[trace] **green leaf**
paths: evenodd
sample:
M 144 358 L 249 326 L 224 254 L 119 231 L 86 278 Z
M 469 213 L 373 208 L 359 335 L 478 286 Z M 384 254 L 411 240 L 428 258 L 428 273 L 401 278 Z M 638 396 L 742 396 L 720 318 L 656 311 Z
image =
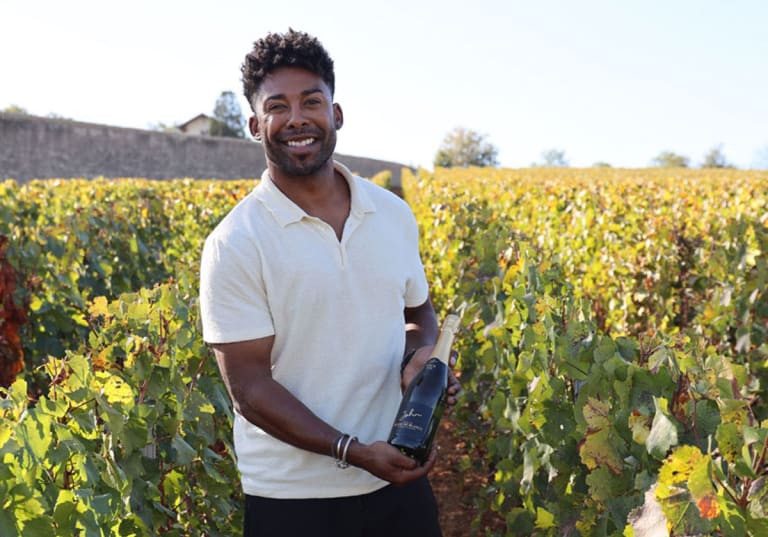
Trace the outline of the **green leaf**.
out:
M 178 465 L 185 466 L 190 464 L 197 454 L 195 450 L 189 445 L 179 433 L 177 433 L 172 440 L 172 447 L 175 453 L 174 459 Z
M 74 533 L 76 517 L 79 508 L 84 509 L 85 507 L 82 502 L 79 502 L 73 492 L 67 489 L 63 489 L 59 491 L 53 515 L 54 520 L 60 530 L 68 530 Z
M 40 515 L 24 521 L 23 523 L 21 535 L 23 537 L 55 537 L 55 534 L 53 524 L 53 520 L 50 516 L 44 515 Z
M 743 439 L 740 433 L 740 427 L 734 423 L 722 423 L 717 429 L 715 436 L 719 450 L 724 459 L 731 464 L 735 464 L 740 457 L 742 448 L 744 446 Z
M 37 404 L 37 408 L 43 412 L 52 416 L 55 418 L 60 418 L 64 417 L 68 410 L 68 403 L 63 399 L 53 400 L 49 399 L 45 396 L 41 396 Z
M 715 401 L 707 399 L 696 401 L 695 408 L 695 423 L 698 433 L 701 438 L 707 438 L 714 435 L 721 422 L 719 407 Z
M 676 426 L 665 414 L 667 403 L 665 398 L 654 398 L 654 402 L 656 411 L 649 435 L 646 441 L 646 448 L 648 453 L 655 457 L 660 459 L 665 457 L 670 448 L 678 443 L 678 435 Z
M 673 351 L 666 347 L 659 347 L 648 359 L 648 366 L 650 370 L 654 371 L 661 368 L 667 367 L 674 368 L 674 355 Z
M 554 515 L 548 511 L 540 507 L 537 507 L 536 512 L 536 520 L 535 524 L 536 528 L 541 529 L 547 529 L 556 527 Z
M 618 337 L 615 341 L 620 355 L 626 360 L 630 362 L 636 361 L 639 356 L 639 344 L 636 340 L 625 337 Z
M 50 428 L 52 420 L 51 416 L 36 410 L 29 412 L 17 428 L 19 441 L 20 439 L 26 448 L 39 463 L 45 460 L 47 452 L 52 441 L 52 436 L 50 433 Z
M 768 535 L 768 518 L 756 518 L 748 517 L 746 521 L 746 526 L 748 531 L 748 535 L 755 536 L 763 536 Z M 736 537 L 738 534 L 732 533 L 730 534 L 725 534 L 729 537 Z
M 130 488 L 130 481 L 123 470 L 110 456 L 106 456 L 104 468 L 100 475 L 103 482 L 110 487 L 124 496 Z
M 758 537 L 766 534 L 758 532 L 756 533 L 747 533 L 747 525 L 748 521 L 745 517 L 743 509 L 732 501 L 726 496 L 721 503 L 721 515 L 718 521 L 720 529 L 724 536 L 731 537 L 743 537 L 746 535 Z M 761 525 L 757 524 L 758 530 Z
M 16 521 L 13 512 L 9 511 L 5 509 L 0 509 L 0 535 L 5 536 L 12 536 L 17 535 L 17 530 Z
M 593 355 L 596 363 L 600 363 L 604 362 L 615 355 L 617 350 L 616 346 L 612 340 L 608 337 L 603 337 L 595 350 Z
M 602 503 L 607 503 L 611 500 L 620 496 L 631 486 L 631 482 L 623 475 L 614 475 L 606 466 L 600 466 L 591 471 L 586 477 L 586 481 L 589 488 L 590 497 Z

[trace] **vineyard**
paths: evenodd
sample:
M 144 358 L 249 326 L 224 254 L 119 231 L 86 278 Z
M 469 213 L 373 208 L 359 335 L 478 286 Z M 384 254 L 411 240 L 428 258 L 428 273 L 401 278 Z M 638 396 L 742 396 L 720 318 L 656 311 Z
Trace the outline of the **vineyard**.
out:
M 468 447 L 460 469 L 489 475 L 488 488 L 474 492 L 479 516 L 467 534 L 487 535 L 480 516 L 489 511 L 504 519 L 505 535 L 649 537 L 659 535 L 768 536 L 768 402 L 764 396 L 768 375 L 768 173 L 727 170 L 470 169 L 405 172 L 403 191 L 419 222 L 424 260 L 437 312 L 460 311 L 463 317 L 458 347 L 463 394 L 452 417 Z M 197 307 L 198 262 L 203 240 L 230 208 L 250 191 L 254 181 L 71 180 L 0 184 L 0 536 L 60 536 L 239 535 L 242 499 L 230 439 L 232 411 L 212 355 L 200 338 Z

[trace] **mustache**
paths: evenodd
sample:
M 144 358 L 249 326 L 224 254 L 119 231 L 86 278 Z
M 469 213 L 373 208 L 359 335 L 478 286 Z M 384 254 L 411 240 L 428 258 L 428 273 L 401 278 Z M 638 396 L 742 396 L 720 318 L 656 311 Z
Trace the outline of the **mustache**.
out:
M 281 135 L 279 139 L 281 142 L 297 138 L 298 137 L 309 137 L 318 138 L 322 136 L 323 132 L 322 130 L 311 128 L 304 128 L 300 129 L 293 129 L 284 131 Z

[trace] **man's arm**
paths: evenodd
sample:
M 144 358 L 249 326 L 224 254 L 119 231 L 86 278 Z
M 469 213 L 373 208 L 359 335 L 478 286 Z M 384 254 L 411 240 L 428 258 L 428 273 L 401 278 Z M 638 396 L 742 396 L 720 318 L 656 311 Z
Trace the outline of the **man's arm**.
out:
M 274 338 L 268 337 L 241 342 L 212 345 L 219 367 L 236 410 L 247 420 L 278 439 L 302 449 L 329 456 L 329 464 L 334 464 L 330 459 L 332 446 L 342 433 L 322 420 L 285 388 L 271 377 L 271 351 Z M 349 447 L 347 458 L 349 463 L 364 469 L 382 479 L 397 484 L 404 484 L 426 475 L 434 464 L 434 455 L 424 466 L 418 466 L 416 462 L 385 442 L 379 441 L 369 445 L 354 441 Z M 354 436 L 354 431 L 343 431 Z
M 401 387 L 403 392 L 430 358 L 439 333 L 439 328 L 436 314 L 429 298 L 422 305 L 412 308 L 405 308 L 404 312 L 406 327 L 406 345 L 405 350 L 406 354 L 416 350 L 404 370 L 401 381 Z M 451 407 L 456 404 L 456 397 L 460 389 L 460 384 L 454 373 L 450 370 L 447 403 Z M 450 360 L 450 368 L 454 367 L 456 363 L 456 354 L 452 352 Z
M 404 314 L 406 326 L 406 354 L 410 350 L 428 346 L 433 346 L 436 342 L 439 330 L 437 317 L 429 297 L 422 305 L 416 307 L 404 309 Z

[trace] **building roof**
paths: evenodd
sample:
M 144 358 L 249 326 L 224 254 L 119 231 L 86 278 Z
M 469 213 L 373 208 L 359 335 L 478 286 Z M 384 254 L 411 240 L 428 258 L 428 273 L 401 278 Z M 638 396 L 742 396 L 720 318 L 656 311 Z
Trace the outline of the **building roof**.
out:
M 214 119 L 213 118 L 205 114 L 202 113 L 197 115 L 185 122 L 177 126 L 178 129 L 183 131 L 184 129 L 197 120 L 202 119 L 207 119 L 212 121 Z

